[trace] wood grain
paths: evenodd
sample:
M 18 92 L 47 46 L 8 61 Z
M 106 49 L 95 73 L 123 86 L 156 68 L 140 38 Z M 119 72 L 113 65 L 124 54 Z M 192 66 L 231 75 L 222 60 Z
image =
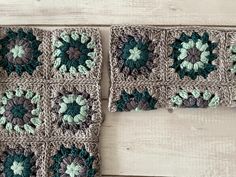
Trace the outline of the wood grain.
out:
M 229 0 L 225 1 L 221 0 L 183 0 L 179 1 L 169 0 L 116 0 L 112 1 L 106 0 L 89 0 L 85 1 L 79 0 L 64 0 L 59 2 L 55 0 L 26 0 L 22 1 L 10 0 L 8 1 L 0 0 L 0 24 L 4 25 L 11 24 L 22 24 L 31 25 L 36 24 L 44 28 L 51 29 L 55 26 L 76 25 L 80 25 L 99 26 L 102 34 L 103 50 L 104 59 L 103 64 L 102 92 L 103 104 L 103 111 L 105 116 L 105 120 L 103 124 L 100 141 L 102 164 L 102 174 L 107 177 L 128 176 L 154 176 L 197 177 L 236 177 L 236 120 L 235 116 L 236 110 L 232 108 L 206 109 L 178 109 L 171 113 L 167 110 L 161 109 L 155 111 L 134 113 L 111 113 L 107 111 L 107 102 L 109 86 L 108 60 L 109 28 L 110 24 L 154 24 L 167 25 L 184 24 L 189 25 L 193 24 L 206 25 L 227 25 L 231 26 L 236 25 L 236 20 L 235 16 L 236 8 L 234 0 Z
M 184 24 L 217 25 L 236 25 L 236 18 L 232 18 L 235 14 L 236 7 L 235 4 L 235 0 L 183 0 L 179 1 L 173 0 L 115 0 L 85 0 L 87 1 L 79 0 L 60 0 L 60 2 L 57 0 L 10 0 L 7 1 L 1 0 L 1 7 L 0 15 L 2 24 L 47 24 L 51 25 L 66 24 L 106 25 L 115 24 L 159 24 L 163 25 Z

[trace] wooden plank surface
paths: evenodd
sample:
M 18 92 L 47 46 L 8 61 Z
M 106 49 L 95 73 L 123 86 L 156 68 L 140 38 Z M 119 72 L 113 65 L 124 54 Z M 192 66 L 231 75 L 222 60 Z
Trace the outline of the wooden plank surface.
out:
M 60 0 L 62 1 L 54 0 L 1 0 L 1 6 L 0 17 L 4 20 L 0 23 L 11 24 L 89 24 L 87 25 L 95 24 L 100 25 L 121 24 L 182 24 L 229 25 L 236 25 L 235 10 L 235 0 L 155 0 L 85 0 L 87 1 L 79 0 Z
M 234 0 L 201 0 L 197 1 L 193 0 L 152 0 L 148 1 L 142 0 L 116 0 L 112 1 L 106 0 L 99 0 L 95 1 L 91 0 L 84 1 L 80 0 L 65 0 L 59 2 L 55 0 L 27 0 L 23 1 L 9 0 L 10 1 L 0 0 L 0 24 L 4 25 L 11 24 L 25 24 L 29 25 L 36 24 L 42 26 L 53 26 L 58 25 L 62 26 L 67 24 L 76 25 L 95 25 L 100 27 L 102 35 L 104 61 L 103 66 L 102 91 L 103 105 L 103 110 L 105 117 L 102 129 L 100 141 L 102 164 L 102 174 L 107 177 L 118 176 L 159 176 L 192 177 L 236 177 L 236 120 L 235 116 L 236 110 L 232 108 L 206 109 L 195 109 L 175 110 L 171 113 L 164 109 L 149 112 L 129 113 L 109 113 L 107 110 L 107 103 L 109 83 L 108 60 L 109 24 L 159 24 L 171 25 L 175 24 L 224 25 L 236 25 L 236 20 L 235 16 L 236 8 Z

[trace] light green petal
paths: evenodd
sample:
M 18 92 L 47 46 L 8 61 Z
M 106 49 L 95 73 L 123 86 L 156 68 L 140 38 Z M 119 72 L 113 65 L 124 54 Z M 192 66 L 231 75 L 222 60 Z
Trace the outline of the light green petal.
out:
M 78 114 L 80 115 L 76 115 L 74 118 L 74 122 L 76 123 L 83 122 L 85 121 L 85 116 Z
M 83 100 L 83 97 L 80 95 L 78 95 L 76 99 L 76 103 L 80 105 L 81 100 Z
M 36 109 L 34 109 L 31 111 L 32 115 L 37 116 L 39 116 L 40 112 L 40 109 L 38 108 Z
M 84 43 L 88 41 L 89 39 L 89 38 L 86 33 L 82 33 L 81 36 L 81 43 Z
M 17 88 L 15 92 L 15 95 L 19 97 L 21 97 L 23 94 L 23 90 L 22 90 L 19 88 Z
M 90 41 L 87 45 L 87 48 L 92 49 L 96 47 L 96 45 L 94 41 Z
M 65 74 L 67 72 L 67 68 L 66 65 L 63 64 L 59 69 L 59 71 L 63 74 Z
M 75 100 L 76 99 L 74 95 L 72 94 L 71 94 L 67 96 L 63 96 L 62 99 L 64 103 L 68 104 L 69 103 L 73 103 Z
M 64 115 L 63 118 L 64 121 L 71 123 L 73 122 L 73 117 L 70 115 Z
M 207 47 L 208 49 L 208 44 L 207 43 L 203 45 L 202 46 L 199 50 L 202 51 L 206 51 Z
M 230 69 L 232 73 L 236 73 L 236 65 L 235 65 Z
M 91 60 L 86 60 L 85 62 L 88 68 L 92 69 L 95 65 L 95 62 Z
M 236 55 L 232 55 L 230 58 L 231 61 L 236 61 Z
M 0 107 L 0 114 L 4 114 L 5 110 L 4 106 Z
M 195 62 L 197 63 L 199 68 L 204 68 L 204 63 L 201 62 L 201 61 L 197 61 L 199 62 Z
M 205 100 L 209 100 L 211 98 L 212 94 L 212 93 L 207 90 L 206 90 L 203 95 L 203 99 Z
M 201 40 L 199 38 L 198 41 L 196 43 L 196 47 L 199 51 L 202 47 L 202 45 L 203 45 Z
M 193 64 L 193 68 L 195 72 L 197 72 L 199 68 L 199 66 L 197 62 Z
M 35 104 L 39 103 L 41 98 L 39 94 L 37 94 L 31 99 L 31 103 Z
M 207 59 L 203 54 L 203 56 L 201 55 L 200 61 L 202 61 L 202 62 L 207 64 L 209 61 L 208 57 Z
M 3 96 L 1 100 L 2 104 L 6 105 L 8 100 L 9 99 L 5 96 Z
M 23 130 L 17 125 L 16 126 L 15 124 L 14 129 L 17 133 L 23 133 Z
M 63 44 L 61 41 L 57 40 L 55 40 L 53 44 L 54 47 L 58 48 L 62 46 Z
M 1 125 L 6 123 L 6 117 L 2 116 L 0 119 L 0 123 Z
M 195 98 L 199 98 L 200 94 L 200 91 L 196 89 L 195 88 L 192 92 L 192 94 L 194 97 Z
M 186 67 L 187 70 L 189 71 L 193 69 L 193 64 L 190 62 L 188 62 L 188 65 Z
M 30 121 L 37 127 L 41 125 L 42 122 L 41 119 L 37 118 L 32 118 Z
M 96 57 L 96 52 L 90 52 L 86 55 L 93 59 Z
M 61 58 L 56 58 L 53 65 L 54 68 L 58 68 L 61 64 Z
M 32 98 L 34 94 L 31 90 L 27 90 L 27 92 L 25 96 L 27 99 L 31 99 Z
M 205 51 L 201 53 L 201 57 L 206 57 L 210 55 L 210 52 L 209 51 Z
M 207 105 L 210 107 L 214 107 L 218 106 L 220 102 L 220 98 L 219 97 L 215 95 L 211 100 L 209 104 Z
M 189 40 L 189 42 L 188 43 L 184 42 L 181 43 L 183 48 L 187 49 L 187 50 L 193 47 L 194 47 L 194 43 L 193 40 Z
M 69 70 L 70 74 L 75 75 L 77 72 L 76 68 L 72 66 L 71 66 Z
M 82 99 L 78 102 L 77 102 L 80 106 L 84 105 L 88 102 L 84 99 Z
M 188 98 L 188 94 L 187 91 L 183 90 L 181 90 L 180 89 L 179 94 L 183 99 L 187 99 Z
M 181 105 L 183 101 L 181 97 L 177 95 L 175 97 L 174 95 L 171 99 L 171 102 L 179 106 Z
M 63 113 L 66 112 L 67 108 L 67 104 L 65 103 L 61 103 L 59 104 L 60 106 L 59 113 Z
M 79 36 L 77 32 L 76 31 L 72 31 L 71 34 L 71 38 L 76 41 L 77 40 L 79 39 Z
M 56 49 L 56 51 L 55 49 L 52 55 L 54 56 L 52 57 L 57 57 L 61 54 L 61 50 L 60 49 Z
M 87 109 L 85 110 L 80 110 L 80 114 L 83 116 L 87 116 Z
M 79 73 L 84 74 L 82 75 L 87 75 L 88 74 L 88 70 L 82 65 L 79 65 L 78 68 Z
M 236 45 L 232 45 L 231 47 L 231 51 L 235 53 L 236 53 Z
M 8 99 L 12 99 L 14 95 L 13 92 L 8 90 L 8 91 L 5 92 L 6 95 Z
M 60 36 L 65 42 L 69 43 L 70 42 L 70 38 L 67 32 L 65 31 L 61 33 Z
M 6 130 L 10 132 L 12 132 L 12 127 L 13 129 L 12 123 L 8 122 L 5 127 Z
M 25 131 L 31 134 L 34 134 L 35 132 L 34 128 L 31 126 L 27 124 L 25 124 L 24 127 Z
M 186 58 L 188 56 L 187 52 L 188 53 L 186 49 L 180 49 L 180 53 L 181 52 L 179 56 L 178 55 L 178 60 L 182 60 Z
M 182 69 L 186 67 L 187 67 L 189 62 L 187 61 L 183 61 L 180 65 L 181 70 Z

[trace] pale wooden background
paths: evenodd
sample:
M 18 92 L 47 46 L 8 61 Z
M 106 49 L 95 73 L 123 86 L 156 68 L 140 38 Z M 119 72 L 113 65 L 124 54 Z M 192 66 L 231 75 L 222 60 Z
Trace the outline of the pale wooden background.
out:
M 103 111 L 105 116 L 105 120 L 102 128 L 101 137 L 102 175 L 107 176 L 164 176 L 187 177 L 236 177 L 236 109 L 231 108 L 207 109 L 195 109 L 175 110 L 172 114 L 164 109 L 154 111 L 137 113 L 109 113 L 107 110 L 107 104 L 109 81 L 108 66 L 108 50 L 109 28 L 110 24 L 140 24 L 163 25 L 219 25 L 236 26 L 236 0 L 138 0 L 38 0 L 0 0 L 0 24 L 5 25 L 19 24 L 34 25 L 44 27 L 52 26 L 81 25 L 97 26 L 101 28 L 104 48 L 104 55 L 103 78 L 102 84 L 103 90 Z

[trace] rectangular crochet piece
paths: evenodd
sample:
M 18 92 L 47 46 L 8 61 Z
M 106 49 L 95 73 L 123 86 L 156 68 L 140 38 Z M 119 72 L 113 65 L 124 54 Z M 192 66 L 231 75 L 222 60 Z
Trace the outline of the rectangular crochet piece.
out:
M 28 27 L 1 27 L 0 30 L 0 138 L 0 176 L 19 176 L 29 177 L 33 176 L 40 177 L 51 176 L 78 176 L 91 177 L 100 176 L 99 168 L 100 166 L 100 161 L 98 149 L 98 143 L 100 128 L 102 121 L 100 95 L 100 87 L 102 55 L 101 38 L 98 28 L 67 28 L 50 31 Z
M 235 87 L 236 87 L 235 79 L 236 69 L 236 33 L 235 29 L 227 29 L 216 27 L 179 26 L 169 27 L 145 26 L 115 26 L 111 27 L 110 50 L 111 84 L 109 102 L 109 110 L 113 112 L 120 111 L 129 111 L 150 110 L 163 107 L 166 108 L 172 107 L 189 108 L 201 108 L 223 106 L 234 106 L 236 97 Z

